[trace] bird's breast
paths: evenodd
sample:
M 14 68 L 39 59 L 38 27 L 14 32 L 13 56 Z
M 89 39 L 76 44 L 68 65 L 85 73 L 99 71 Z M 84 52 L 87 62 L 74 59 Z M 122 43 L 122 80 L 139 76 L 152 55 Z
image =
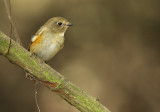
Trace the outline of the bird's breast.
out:
M 46 42 L 44 44 L 44 50 L 42 52 L 44 53 L 41 53 L 41 54 L 44 59 L 44 60 L 48 60 L 55 56 L 56 55 L 59 50 L 60 52 L 62 45 L 63 47 L 64 41 L 64 37 L 54 37 L 51 39 L 46 40 Z

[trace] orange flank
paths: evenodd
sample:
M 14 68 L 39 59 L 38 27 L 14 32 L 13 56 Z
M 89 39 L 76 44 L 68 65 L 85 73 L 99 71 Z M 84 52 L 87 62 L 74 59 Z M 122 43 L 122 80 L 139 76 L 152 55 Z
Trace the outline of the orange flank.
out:
M 42 38 L 42 34 L 38 35 L 35 41 L 33 41 L 30 47 L 31 48 L 32 48 L 36 45 L 37 45 L 41 42 Z

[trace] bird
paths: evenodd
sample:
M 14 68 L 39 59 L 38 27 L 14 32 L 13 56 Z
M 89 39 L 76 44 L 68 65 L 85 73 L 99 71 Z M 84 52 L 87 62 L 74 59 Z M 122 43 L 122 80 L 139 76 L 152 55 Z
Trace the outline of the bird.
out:
M 30 43 L 28 51 L 30 51 L 32 55 L 33 54 L 37 56 L 42 60 L 46 62 L 47 61 L 51 59 L 63 48 L 64 44 L 64 39 L 65 41 L 64 35 L 69 26 L 70 26 L 74 25 L 71 23 L 66 19 L 62 17 L 52 17 L 43 25 L 40 28 L 31 39 L 31 43 Z

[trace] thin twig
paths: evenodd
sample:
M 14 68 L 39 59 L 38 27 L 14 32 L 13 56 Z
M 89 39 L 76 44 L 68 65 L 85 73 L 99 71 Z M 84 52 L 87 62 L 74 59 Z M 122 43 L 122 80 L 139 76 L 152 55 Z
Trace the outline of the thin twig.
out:
M 11 8 L 11 4 L 10 0 L 9 1 L 9 14 L 11 18 L 12 16 Z M 12 35 L 13 31 L 12 33 L 13 27 L 11 23 L 10 25 L 10 38 L 12 38 Z
M 11 44 L 12 33 L 14 33 L 12 31 L 13 27 L 11 23 L 10 26 L 10 43 L 7 51 L 5 55 L 5 56 L 8 55 L 10 50 Z M 11 7 L 10 0 L 8 1 L 9 3 L 9 10 L 10 8 L 9 12 L 10 17 L 11 15 Z M 7 11 L 7 8 L 6 9 Z
M 13 30 L 15 34 L 16 41 L 21 45 L 22 45 L 21 41 L 18 34 L 12 19 L 11 14 L 11 7 L 10 0 L 9 0 L 7 4 L 7 0 L 4 0 L 5 5 L 7 14 L 8 16 L 9 22 L 10 20 L 11 28 L 13 27 Z
M 35 99 L 38 111 L 39 112 L 40 112 L 40 108 L 38 104 L 37 97 L 37 82 L 38 81 L 34 80 L 34 85 L 35 95 Z

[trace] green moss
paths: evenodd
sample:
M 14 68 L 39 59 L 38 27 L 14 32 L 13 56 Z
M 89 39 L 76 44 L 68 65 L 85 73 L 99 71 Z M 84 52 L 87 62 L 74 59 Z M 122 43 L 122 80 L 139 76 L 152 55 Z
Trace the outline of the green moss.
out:
M 38 78 L 38 80 L 42 81 L 46 81 L 52 84 L 53 83 L 57 84 L 58 86 L 59 87 L 55 88 L 51 86 L 46 84 L 46 85 L 49 89 L 57 92 L 61 97 L 74 106 L 78 109 L 83 112 L 111 112 L 101 104 L 94 99 L 96 98 L 93 98 L 88 95 L 75 85 L 65 79 L 66 78 L 54 70 L 49 66 L 43 63 L 38 63 L 39 60 L 34 58 L 30 57 L 30 53 L 22 47 L 12 40 L 12 45 L 9 53 L 6 57 L 11 61 L 18 65 L 26 71 L 27 71 L 32 74 L 33 74 L 34 77 Z M 4 35 L 4 34 L 0 32 L 0 53 L 4 55 L 8 49 L 9 43 L 9 38 Z M 57 90 L 62 90 L 61 92 Z

